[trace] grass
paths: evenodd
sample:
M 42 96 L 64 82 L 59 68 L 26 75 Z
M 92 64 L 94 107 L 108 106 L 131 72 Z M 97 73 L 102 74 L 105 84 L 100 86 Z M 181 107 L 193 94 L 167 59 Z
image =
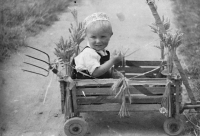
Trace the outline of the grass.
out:
M 187 75 L 191 78 L 190 82 L 193 90 L 193 92 L 197 100 L 200 100 L 200 49 L 200 45 L 199 47 L 200 41 L 200 8 L 199 10 L 200 5 L 200 1 L 198 0 L 191 0 L 193 1 L 185 0 L 172 0 L 174 7 L 175 11 L 174 9 L 175 18 L 178 29 L 181 29 L 184 34 L 183 39 L 183 43 L 179 50 L 181 55 L 185 57 L 184 61 L 185 61 L 187 68 Z M 194 120 L 192 126 L 192 130 L 188 131 L 188 134 L 196 135 L 200 135 L 200 127 L 199 122 L 200 124 L 200 118 L 199 114 L 195 113 L 193 114 L 186 114 L 190 117 L 189 118 Z
M 189 77 L 190 77 L 192 82 L 191 82 L 194 89 L 195 95 L 199 100 L 200 92 L 198 91 L 200 88 L 200 78 L 199 80 L 200 74 L 200 45 L 199 47 L 200 41 L 200 8 L 199 10 L 200 5 L 200 1 L 198 0 L 194 0 L 190 1 L 186 0 L 173 0 L 175 6 L 174 11 L 176 17 L 177 25 L 182 31 L 184 34 L 183 39 L 183 43 L 179 50 L 181 55 L 185 56 L 185 60 L 184 60 L 187 66 L 187 73 Z
M 42 30 L 47 27 L 51 25 L 53 22 L 58 20 L 58 13 L 59 13 L 67 9 L 70 0 L 17 0 L 1 0 L 0 5 L 0 61 L 2 61 L 6 59 L 7 58 L 20 47 L 25 45 L 24 41 L 28 36 L 37 34 Z

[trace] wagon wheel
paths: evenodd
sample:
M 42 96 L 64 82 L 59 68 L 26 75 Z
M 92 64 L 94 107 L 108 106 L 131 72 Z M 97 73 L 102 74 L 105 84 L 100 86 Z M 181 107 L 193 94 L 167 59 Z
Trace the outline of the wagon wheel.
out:
M 64 131 L 67 136 L 84 136 L 87 132 L 88 127 L 88 123 L 83 119 L 78 117 L 74 117 L 74 118 L 69 119 L 65 122 L 64 127 Z
M 168 135 L 173 136 L 179 135 L 184 129 L 184 122 L 182 120 L 173 118 L 169 118 L 167 119 L 166 119 L 163 125 L 164 130 Z

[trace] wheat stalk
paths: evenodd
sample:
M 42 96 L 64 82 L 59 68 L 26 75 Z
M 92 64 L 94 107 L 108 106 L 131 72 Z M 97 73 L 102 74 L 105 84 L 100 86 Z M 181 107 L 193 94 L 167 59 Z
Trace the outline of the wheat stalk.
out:
M 131 95 L 129 89 L 128 79 L 121 73 L 118 71 L 116 71 L 116 72 L 120 78 L 113 84 L 111 88 L 114 93 L 116 94 L 115 97 L 116 98 L 122 99 L 122 103 L 119 113 L 120 117 L 129 116 L 130 116 L 130 114 L 127 107 L 126 102 L 126 96 L 128 96 L 130 104 L 131 102 Z
M 79 50 L 79 46 L 82 41 L 84 40 L 85 34 L 84 24 L 82 22 L 78 22 L 78 15 L 77 10 L 73 9 L 75 10 L 71 10 L 71 15 L 72 13 L 75 23 L 75 25 L 71 23 L 69 30 L 70 35 L 67 40 L 63 40 L 65 39 L 62 37 L 61 37 L 59 42 L 57 44 L 56 42 L 56 47 L 54 53 L 55 55 L 63 61 L 65 65 L 67 75 L 68 74 L 70 74 L 72 67 L 73 66 L 69 66 L 71 63 L 74 57 L 78 55 Z

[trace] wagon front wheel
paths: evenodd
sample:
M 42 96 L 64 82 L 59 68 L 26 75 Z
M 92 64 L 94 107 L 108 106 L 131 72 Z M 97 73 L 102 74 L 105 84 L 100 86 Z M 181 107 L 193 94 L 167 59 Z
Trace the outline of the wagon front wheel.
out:
M 67 136 L 83 136 L 87 133 L 88 127 L 88 123 L 83 119 L 78 117 L 74 117 L 74 118 L 69 119 L 65 122 L 64 127 L 64 131 Z
M 164 130 L 167 134 L 171 136 L 175 136 L 181 134 L 183 132 L 184 128 L 184 122 L 182 120 L 173 118 L 169 118 L 167 119 L 166 119 L 163 126 Z

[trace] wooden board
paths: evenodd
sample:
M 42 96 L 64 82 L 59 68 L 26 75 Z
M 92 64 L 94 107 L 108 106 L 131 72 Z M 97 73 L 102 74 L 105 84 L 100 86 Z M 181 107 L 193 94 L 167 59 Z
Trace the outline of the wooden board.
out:
M 126 60 L 126 65 L 129 66 L 133 67 L 146 66 L 160 66 L 160 65 L 162 61 L 138 61 Z M 166 62 L 165 63 L 166 65 Z
M 78 105 L 78 111 L 81 112 L 92 112 L 96 111 L 94 112 L 106 111 L 110 111 L 119 112 L 121 105 L 122 104 L 115 103 L 111 103 L 113 104 L 109 104 L 93 105 Z M 158 111 L 160 108 L 161 107 L 160 104 L 127 104 L 127 105 L 129 112 L 145 111 Z
M 76 91 L 77 93 L 75 85 L 72 89 L 72 107 L 74 108 L 72 108 L 75 115 L 77 115 L 77 98 Z
M 77 79 L 75 80 L 76 84 L 77 87 L 82 86 L 86 86 L 84 87 L 91 86 L 95 86 L 99 87 L 104 86 L 112 86 L 113 84 L 113 83 L 117 82 L 118 79 Z M 136 78 L 132 80 L 131 80 L 128 81 L 129 86 L 130 85 L 166 85 L 166 79 L 164 78 L 148 78 L 140 79 L 142 78 L 138 79 Z
M 77 97 L 77 104 L 80 105 L 85 105 L 95 104 L 112 103 L 120 103 L 123 101 L 119 98 L 115 98 L 115 96 L 96 96 L 86 97 L 82 96 L 84 97 Z M 131 96 L 132 103 L 134 104 L 138 103 L 143 104 L 160 104 L 163 97 L 161 96 Z M 129 103 L 130 103 L 128 97 L 126 97 L 126 102 Z
M 84 96 L 93 95 L 115 95 L 113 91 L 112 91 L 110 87 L 106 88 L 77 88 L 77 95 L 86 95 Z M 145 91 L 148 91 L 152 93 L 153 94 L 163 94 L 165 90 L 165 87 L 150 87 L 138 86 L 134 86 L 136 87 L 131 86 L 130 89 L 130 93 L 133 94 L 141 94 L 143 92 L 145 94 Z M 147 92 L 146 92 L 147 95 L 149 93 Z M 140 91 L 143 90 L 142 92 Z
M 66 86 L 66 82 L 62 81 L 61 80 L 60 85 L 61 99 L 61 110 L 63 115 L 64 113 L 64 109 L 65 101 L 66 91 L 65 90 Z
M 125 73 L 144 73 L 152 70 L 156 68 L 147 68 L 133 67 L 128 67 L 122 68 L 124 67 L 120 67 L 116 69 L 119 71 L 125 71 Z M 155 72 L 154 70 L 155 73 L 160 71 L 159 70 L 158 68 Z
M 160 66 L 162 61 L 140 61 L 126 60 L 125 65 L 126 63 L 126 66 L 136 67 L 145 66 Z M 119 63 L 115 65 L 115 68 L 123 65 L 121 64 L 123 63 Z M 164 61 L 164 64 L 166 64 L 166 61 Z

